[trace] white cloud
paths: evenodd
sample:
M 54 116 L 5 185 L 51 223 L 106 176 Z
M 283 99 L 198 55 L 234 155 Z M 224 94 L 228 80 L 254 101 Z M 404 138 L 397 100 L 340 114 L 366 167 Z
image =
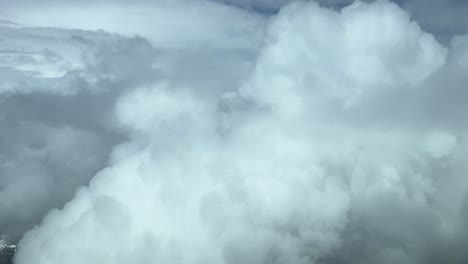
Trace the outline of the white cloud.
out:
M 19 264 L 38 263 L 199 263 L 434 263 L 441 259 L 461 263 L 467 259 L 460 247 L 466 239 L 467 201 L 466 126 L 463 118 L 468 112 L 463 103 L 468 95 L 464 89 L 467 43 L 464 37 L 457 37 L 446 47 L 424 31 L 397 5 L 384 0 L 369 4 L 357 2 L 339 11 L 324 8 L 313 2 L 288 3 L 264 28 L 265 17 L 211 2 L 192 1 L 158 2 L 137 4 L 101 2 L 87 21 L 84 17 L 85 5 L 50 5 L 44 9 L 48 17 L 39 18 L 36 8 L 27 2 L 24 14 L 12 4 L 5 12 L 22 23 L 91 30 L 102 28 L 119 34 L 89 31 L 47 29 L 48 39 L 56 39 L 75 52 L 64 52 L 56 63 L 42 55 L 35 65 L 44 72 L 49 69 L 79 76 L 81 81 L 63 87 L 75 92 L 57 95 L 45 85 L 41 91 L 48 100 L 20 87 L 8 90 L 14 97 L 4 97 L 10 111 L 3 119 L 21 128 L 11 130 L 17 143 L 7 145 L 15 155 L 7 156 L 16 169 L 4 178 L 11 191 L 8 201 L 22 198 L 15 191 L 30 188 L 30 195 L 39 198 L 51 195 L 50 186 L 75 188 L 80 185 L 59 182 L 84 178 L 62 174 L 90 175 L 89 171 L 101 169 L 63 208 L 51 210 L 39 225 L 26 233 L 19 244 L 15 262 Z M 54 102 L 64 114 L 50 119 L 46 108 L 36 115 L 37 106 L 18 117 L 10 113 L 22 105 L 19 95 L 28 96 L 32 102 Z M 14 81 L 48 79 L 29 72 L 31 65 L 13 56 L 5 65 L 24 75 Z M 81 110 L 68 105 L 71 97 L 87 105 L 89 118 L 80 119 Z M 22 43 L 23 28 L 3 26 L 17 43 Z M 31 208 L 51 208 L 34 205 L 48 200 L 43 198 L 24 202 L 25 214 L 35 213 Z M 110 161 L 93 163 L 96 159 L 104 159 L 111 148 Z M 62 22 L 58 17 L 64 14 L 75 19 Z M 105 11 L 111 16 L 110 21 L 98 16 Z M 120 139 L 109 142 L 104 140 L 109 134 Z M 38 183 L 33 189 L 21 179 Z M 27 132 L 34 129 L 42 132 L 36 137 Z M 32 171 L 43 176 L 34 178 L 27 176 Z M 29 29 L 38 40 L 39 29 Z M 444 250 L 443 244 L 452 245 L 453 250 Z M 257 54 L 257 45 L 263 35 L 262 45 Z M 52 82 L 62 83 L 57 73 Z M 27 48 L 42 47 L 39 42 Z M 54 17 L 52 10 L 62 12 Z
M 26 1 L 22 3 L 5 5 L 3 12 L 3 17 L 26 26 L 45 27 L 57 27 L 69 29 L 96 30 L 103 30 L 129 36 L 143 36 L 151 41 L 156 48 L 183 48 L 207 45 L 217 47 L 221 46 L 225 48 L 249 48 L 260 37 L 263 20 L 261 16 L 206 1 L 177 0 L 173 1 L 155 0 L 157 1 L 101 1 L 97 2 L 91 1 L 78 2 L 74 1 L 45 1 L 39 5 L 33 1 Z
M 0 44 L 0 107 L 1 111 L 0 122 L 2 129 L 0 136 L 2 165 L 0 184 L 1 208 L 4 213 L 0 219 L 0 234 L 8 235 L 10 240 L 18 240 L 25 231 L 36 225 L 51 208 L 60 207 L 73 197 L 76 188 L 87 184 L 94 174 L 105 166 L 111 148 L 126 137 L 126 131 L 116 121 L 113 108 L 121 94 L 161 78 L 166 78 L 182 85 L 190 84 L 191 88 L 215 98 L 225 89 L 232 89 L 240 76 L 246 73 L 257 46 L 238 46 L 229 40 L 251 43 L 258 43 L 258 36 L 246 28 L 246 34 L 250 36 L 237 35 L 247 25 L 262 23 L 260 18 L 221 7 L 218 10 L 238 19 L 243 24 L 230 32 L 229 39 L 221 41 L 228 44 L 217 47 L 199 46 L 203 42 L 211 42 L 209 36 L 192 35 L 195 46 L 183 47 L 178 44 L 150 42 L 145 38 L 119 35 L 102 31 L 83 30 L 91 19 L 89 13 L 83 13 L 79 7 L 47 2 L 41 9 L 33 2 L 24 1 L 15 5 L 7 3 L 2 11 L 4 17 L 21 19 L 26 11 L 31 15 L 18 23 L 3 19 L 0 29 L 3 38 Z M 142 33 L 151 38 L 153 30 L 146 27 L 143 31 L 125 32 L 125 26 L 131 29 L 140 27 L 125 24 L 139 16 L 131 13 L 120 17 L 125 21 L 115 28 L 119 33 L 131 35 Z M 153 6 L 132 6 L 132 10 L 148 15 L 153 8 L 163 12 L 164 4 Z M 55 131 L 66 131 L 70 142 L 62 141 L 54 143 L 59 138 Z M 168 35 L 175 28 L 167 28 L 151 16 L 150 22 L 161 26 Z M 204 28 L 187 20 L 183 27 L 199 30 Z M 122 6 L 108 4 L 118 13 L 131 6 Z M 182 13 L 170 4 L 166 13 Z M 204 17 L 201 10 L 194 10 L 194 16 Z M 73 19 L 65 12 L 70 12 L 82 18 Z M 69 162 L 76 154 L 81 158 L 75 162 Z M 216 29 L 209 29 L 211 36 L 216 36 Z M 221 15 L 210 11 L 212 5 L 208 5 L 208 14 Z M 96 29 L 110 24 L 97 24 Z M 166 46 L 157 50 L 155 46 Z M 210 82 L 203 81 L 209 76 Z M 204 66 L 199 67 L 201 59 Z

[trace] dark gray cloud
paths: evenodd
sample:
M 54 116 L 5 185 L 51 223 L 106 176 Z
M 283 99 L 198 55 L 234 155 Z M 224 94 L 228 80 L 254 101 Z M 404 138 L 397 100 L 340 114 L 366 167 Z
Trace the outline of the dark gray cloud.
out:
M 289 3 L 294 1 L 292 0 L 212 0 L 217 1 L 229 4 L 243 8 L 253 10 L 253 11 L 264 12 L 265 14 L 269 14 L 276 13 L 280 8 Z M 352 0 L 318 0 L 316 1 L 325 6 L 335 8 L 339 8 L 348 5 L 354 1 Z M 315 1 L 311 0 L 309 1 Z

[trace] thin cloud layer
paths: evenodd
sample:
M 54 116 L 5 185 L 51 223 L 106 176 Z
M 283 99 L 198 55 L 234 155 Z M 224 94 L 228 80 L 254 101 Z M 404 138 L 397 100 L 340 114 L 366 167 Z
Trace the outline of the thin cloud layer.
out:
M 468 36 L 457 36 L 442 44 L 433 34 L 425 31 L 402 6 L 388 1 L 356 2 L 337 11 L 314 2 L 294 2 L 282 7 L 278 14 L 270 17 L 217 3 L 201 1 L 141 1 L 136 4 L 101 2 L 95 12 L 112 14 L 109 21 L 91 13 L 89 22 L 82 17 L 87 3 L 74 5 L 52 2 L 43 10 L 51 16 L 41 19 L 29 1 L 24 1 L 24 10 L 13 4 L 5 9 L 8 16 L 0 26 L 6 37 L 1 43 L 0 77 L 5 81 L 0 90 L 2 114 L 0 189 L 0 231 L 21 240 L 13 262 L 20 264 L 66 263 L 321 263 L 325 264 L 364 263 L 466 263 L 468 259 L 463 245 L 467 242 L 468 200 L 466 122 L 468 93 L 465 87 L 468 64 Z M 63 13 L 78 19 L 62 22 Z M 164 18 L 151 18 L 152 11 Z

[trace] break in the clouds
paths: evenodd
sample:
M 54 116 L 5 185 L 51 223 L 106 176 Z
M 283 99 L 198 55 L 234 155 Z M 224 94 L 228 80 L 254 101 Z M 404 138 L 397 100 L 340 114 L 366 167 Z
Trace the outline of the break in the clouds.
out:
M 192 0 L 162 1 L 44 1 L 2 2 L 0 34 L 0 232 L 11 244 L 19 241 L 14 260 L 16 264 L 75 263 L 298 263 L 336 264 L 389 263 L 467 263 L 465 246 L 468 241 L 467 117 L 468 36 L 463 26 L 468 21 L 454 14 L 453 20 L 431 20 L 431 12 L 466 9 L 463 3 L 427 1 L 369 2 L 212 1 Z

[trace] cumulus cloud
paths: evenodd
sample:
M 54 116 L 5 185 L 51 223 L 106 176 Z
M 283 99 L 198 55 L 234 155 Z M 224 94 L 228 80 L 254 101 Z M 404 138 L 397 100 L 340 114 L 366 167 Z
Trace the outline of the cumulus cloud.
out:
M 7 37 L 0 43 L 2 65 L 0 71 L 2 78 L 2 85 L 0 89 L 1 110 L 0 121 L 2 128 L 0 135 L 1 154 L 0 207 L 2 214 L 0 221 L 0 231 L 14 241 L 19 239 L 25 231 L 34 226 L 51 208 L 60 207 L 72 197 L 76 188 L 87 183 L 97 171 L 104 166 L 112 146 L 124 138 L 123 134 L 112 128 L 111 102 L 124 90 L 124 84 L 140 83 L 140 76 L 152 74 L 154 70 L 145 61 L 151 60 L 153 49 L 146 41 L 138 39 L 126 39 L 101 32 L 70 31 L 55 29 L 29 28 L 9 25 L 1 27 L 2 35 Z M 108 49 L 108 44 L 114 48 Z
M 1 43 L 0 75 L 5 84 L 0 89 L 2 114 L 0 185 L 0 229 L 3 234 L 21 239 L 14 261 L 19 264 L 36 263 L 289 263 L 466 263 L 468 257 L 462 247 L 467 240 L 468 200 L 466 122 L 468 93 L 465 88 L 468 51 L 467 36 L 457 36 L 443 43 L 423 27 L 400 5 L 387 1 L 357 2 L 339 9 L 313 2 L 272 1 L 274 8 L 287 4 L 272 17 L 208 1 L 178 1 L 100 2 L 88 21 L 82 15 L 88 4 L 48 1 L 43 11 L 51 16 L 40 17 L 34 4 L 24 0 L 18 5 L 6 5 L 7 18 L 0 28 L 6 37 Z M 63 14 L 80 19 L 62 21 Z M 96 14 L 109 13 L 109 21 Z
M 22 1 L 15 4 L 5 3 L 2 11 L 0 52 L 0 106 L 1 110 L 0 121 L 2 128 L 0 135 L 1 152 L 0 205 L 0 234 L 6 235 L 9 241 L 15 242 L 29 229 L 36 225 L 50 209 L 62 207 L 65 202 L 70 200 L 79 186 L 86 185 L 96 172 L 103 168 L 114 145 L 125 140 L 127 131 L 116 122 L 113 108 L 117 99 L 129 90 L 164 77 L 182 85 L 189 85 L 200 92 L 215 98 L 223 89 L 233 88 L 239 75 L 247 71 L 255 47 L 230 45 L 219 47 L 202 47 L 194 37 L 193 47 L 182 48 L 180 44 L 158 42 L 150 37 L 151 41 L 133 34 L 124 36 L 125 30 L 116 23 L 116 28 L 107 28 L 108 24 L 94 24 L 96 29 L 117 30 L 121 35 L 103 30 L 86 30 L 87 19 L 63 20 L 65 12 L 86 17 L 79 5 L 72 7 L 54 1 L 44 2 L 44 9 L 37 9 L 36 2 Z M 245 41 L 258 42 L 259 37 L 254 31 L 245 29 L 252 37 L 231 37 L 234 43 Z M 249 20 L 239 17 L 246 25 L 262 23 L 256 16 Z M 122 17 L 124 24 L 136 16 L 131 13 Z M 205 60 L 205 67 L 193 68 L 199 60 Z M 151 7 L 162 12 L 165 5 Z M 67 29 L 67 21 L 75 23 L 70 26 L 78 29 Z M 30 14 L 27 21 L 22 20 L 24 13 Z M 51 9 L 50 15 L 44 15 L 44 11 Z M 111 10 L 123 11 L 121 6 Z M 164 32 L 171 32 L 173 28 L 166 28 Z M 202 81 L 210 75 L 210 82 Z M 107 10 L 104 2 L 101 11 Z M 141 7 L 134 12 L 145 10 Z
M 27 26 L 46 27 L 57 27 L 70 29 L 97 30 L 101 29 L 130 36 L 143 36 L 151 41 L 153 46 L 160 48 L 184 48 L 196 46 L 206 46 L 230 48 L 249 48 L 261 35 L 261 27 L 264 21 L 260 16 L 254 13 L 247 13 L 240 10 L 213 3 L 208 1 L 178 0 L 172 1 L 160 0 L 150 1 L 140 0 L 131 2 L 122 0 L 114 1 L 65 1 L 47 0 L 39 4 L 35 1 L 24 0 L 14 4 L 6 4 L 3 9 L 4 16 L 8 19 Z M 223 21 L 236 21 L 236 23 L 219 23 Z
M 468 10 L 468 5 L 467 1 L 453 0 L 442 1 L 438 0 L 391 0 L 396 3 L 403 9 L 407 11 L 411 14 L 412 19 L 416 20 L 425 30 L 433 34 L 439 41 L 448 42 L 455 35 L 464 34 L 468 34 L 468 24 L 465 17 Z M 242 8 L 248 10 L 254 10 L 266 14 L 275 14 L 284 6 L 294 0 L 213 0 Z M 338 10 L 353 3 L 355 0 L 306 0 L 304 1 L 317 2 L 326 7 L 333 8 Z M 374 2 L 377 0 L 361 0 L 364 2 Z

